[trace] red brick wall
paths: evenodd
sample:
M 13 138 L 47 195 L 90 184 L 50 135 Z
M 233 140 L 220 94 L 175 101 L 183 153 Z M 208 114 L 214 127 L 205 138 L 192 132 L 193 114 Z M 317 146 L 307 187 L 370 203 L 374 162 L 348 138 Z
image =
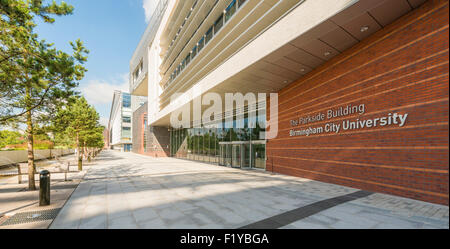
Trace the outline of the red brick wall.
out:
M 154 157 L 169 157 L 170 155 L 170 151 L 169 147 L 170 143 L 170 134 L 167 128 L 168 127 L 163 127 L 151 126 L 149 130 L 148 140 L 147 145 L 147 152 L 143 154 L 148 155 Z
M 371 191 L 386 193 L 447 205 L 449 204 L 449 138 L 449 86 L 448 1 L 429 1 L 422 6 L 343 53 L 298 81 L 291 84 L 279 92 L 279 132 L 277 138 L 269 141 L 267 147 L 267 170 L 332 183 L 344 185 Z M 406 124 L 403 128 L 396 125 L 343 131 L 339 133 L 324 133 L 316 135 L 290 137 L 289 130 L 320 126 L 330 122 L 341 123 L 345 120 L 368 119 L 387 115 L 390 113 L 409 114 Z M 362 115 L 352 115 L 294 127 L 290 125 L 290 120 L 327 111 L 348 104 L 366 104 L 366 112 Z

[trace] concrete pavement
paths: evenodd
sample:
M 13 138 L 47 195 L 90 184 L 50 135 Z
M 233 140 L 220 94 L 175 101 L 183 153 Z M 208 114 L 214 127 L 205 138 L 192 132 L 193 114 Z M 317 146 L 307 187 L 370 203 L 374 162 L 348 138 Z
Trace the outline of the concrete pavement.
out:
M 57 213 L 76 188 L 89 167 L 94 164 L 85 164 L 85 170 L 81 172 L 77 171 L 75 156 L 72 155 L 60 158 L 65 170 L 68 161 L 71 161 L 70 173 L 67 174 L 67 180 L 66 182 L 64 173 L 56 173 L 61 171 L 60 164 L 50 160 L 38 162 L 39 170 L 45 168 L 51 172 L 51 205 L 43 207 L 39 206 L 39 190 L 33 191 L 27 191 L 28 183 L 27 175 L 22 176 L 22 183 L 18 184 L 18 176 L 8 177 L 4 177 L 0 179 L 0 229 L 44 229 L 48 228 Z M 36 175 L 36 187 L 39 188 L 39 175 Z M 1 172 L 7 172 L 7 169 Z
M 259 226 L 266 228 L 443 228 L 449 229 L 448 207 L 379 193 L 368 193 L 347 187 L 324 183 L 301 178 L 272 174 L 264 171 L 235 169 L 170 158 L 153 158 L 131 153 L 105 151 L 97 158 L 95 166 L 90 168 L 83 180 L 50 226 L 53 229 L 67 228 L 72 229 L 92 228 L 96 229 L 137 228 L 184 229 L 235 228 Z

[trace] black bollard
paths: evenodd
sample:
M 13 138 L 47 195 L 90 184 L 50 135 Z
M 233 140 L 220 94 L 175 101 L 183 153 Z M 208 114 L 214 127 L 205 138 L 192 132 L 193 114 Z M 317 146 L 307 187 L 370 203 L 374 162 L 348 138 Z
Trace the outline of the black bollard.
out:
M 42 206 L 46 206 L 50 205 L 50 172 L 46 170 L 44 170 L 40 172 L 40 182 L 39 201 L 39 205 Z

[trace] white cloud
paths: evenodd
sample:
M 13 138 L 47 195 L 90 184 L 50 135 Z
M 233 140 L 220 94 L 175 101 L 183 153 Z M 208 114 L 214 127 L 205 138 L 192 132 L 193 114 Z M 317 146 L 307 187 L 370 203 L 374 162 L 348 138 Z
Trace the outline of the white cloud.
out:
M 98 104 L 108 104 L 112 102 L 113 96 L 115 90 L 120 90 L 125 92 L 129 92 L 128 74 L 124 74 L 120 76 L 119 80 L 113 80 L 109 82 L 105 80 L 91 80 L 83 87 L 81 89 L 83 96 L 87 99 L 88 103 L 95 105 Z
M 125 92 L 129 92 L 129 73 L 124 74 L 120 74 L 116 77 L 111 79 L 96 79 L 88 81 L 80 87 L 81 94 L 85 97 L 89 104 L 93 105 L 100 114 L 100 124 L 107 127 L 109 120 L 109 115 L 115 89 Z
M 143 7 L 145 11 L 146 22 L 150 22 L 149 21 L 158 3 L 158 0 L 143 0 Z

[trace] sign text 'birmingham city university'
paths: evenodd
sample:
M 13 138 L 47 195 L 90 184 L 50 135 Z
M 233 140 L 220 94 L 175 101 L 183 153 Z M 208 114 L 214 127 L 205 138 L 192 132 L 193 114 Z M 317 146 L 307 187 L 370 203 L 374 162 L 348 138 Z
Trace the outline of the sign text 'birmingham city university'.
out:
M 356 114 L 361 116 L 366 113 L 366 108 L 365 104 L 362 104 L 353 106 L 352 105 L 342 106 L 336 109 L 332 109 L 312 115 L 301 117 L 295 120 L 290 121 L 292 127 L 303 126 L 310 124 L 312 126 L 296 129 L 290 129 L 290 137 L 299 136 L 307 136 L 325 133 L 335 133 L 337 134 L 343 131 L 355 130 L 367 128 L 373 128 L 391 126 L 397 125 L 395 126 L 403 127 L 406 123 L 409 114 L 400 114 L 395 112 L 386 114 L 382 116 L 367 119 L 359 118 L 348 119 L 346 120 L 334 122 L 329 122 L 323 125 L 314 126 L 313 124 L 328 120 L 340 118 Z

